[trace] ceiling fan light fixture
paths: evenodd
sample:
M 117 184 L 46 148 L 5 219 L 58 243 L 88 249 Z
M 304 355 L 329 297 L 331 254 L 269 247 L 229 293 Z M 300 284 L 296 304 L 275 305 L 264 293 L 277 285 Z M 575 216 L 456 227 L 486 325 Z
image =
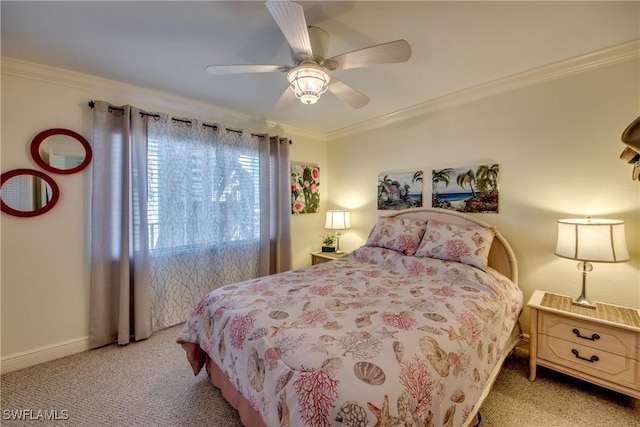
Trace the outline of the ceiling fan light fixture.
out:
M 317 102 L 320 97 L 327 89 L 331 78 L 329 74 L 320 67 L 312 64 L 304 64 L 295 68 L 289 72 L 287 77 L 291 87 L 297 98 L 306 104 L 313 104 Z

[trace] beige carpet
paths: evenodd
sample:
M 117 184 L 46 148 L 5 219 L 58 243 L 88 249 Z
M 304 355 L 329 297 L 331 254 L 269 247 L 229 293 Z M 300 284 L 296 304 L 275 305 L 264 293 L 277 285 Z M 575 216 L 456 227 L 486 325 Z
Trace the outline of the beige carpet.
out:
M 4 426 L 204 426 L 236 427 L 241 425 L 236 413 L 222 398 L 203 373 L 194 378 L 183 351 L 175 342 L 180 326 L 157 332 L 148 340 L 123 347 L 111 346 L 75 355 L 19 371 L 5 374 L 0 378 L 1 410 L 0 424 Z M 640 426 L 640 401 L 540 368 L 537 380 L 532 383 L 527 380 L 528 364 L 526 349 L 518 349 L 515 355 L 509 359 L 481 410 L 483 427 L 540 426 L 576 426 L 585 427 L 608 426 L 623 427 Z M 38 417 L 38 411 L 57 411 L 58 417 L 68 419 L 55 421 L 32 420 L 27 422 L 8 419 L 12 411 L 29 410 L 32 417 Z

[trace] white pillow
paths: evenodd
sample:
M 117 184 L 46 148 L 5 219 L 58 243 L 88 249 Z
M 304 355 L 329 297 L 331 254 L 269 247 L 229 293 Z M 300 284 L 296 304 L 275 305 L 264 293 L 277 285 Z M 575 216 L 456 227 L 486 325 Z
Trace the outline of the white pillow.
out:
M 419 257 L 428 257 L 458 262 L 474 266 L 484 271 L 487 267 L 490 248 L 496 232 L 494 228 L 454 225 L 431 220 L 427 224 L 425 233 L 415 254 Z
M 425 232 L 425 227 L 426 221 L 406 218 L 380 217 L 371 232 L 365 245 L 370 246 L 386 248 L 403 253 L 407 255 L 414 255 Z

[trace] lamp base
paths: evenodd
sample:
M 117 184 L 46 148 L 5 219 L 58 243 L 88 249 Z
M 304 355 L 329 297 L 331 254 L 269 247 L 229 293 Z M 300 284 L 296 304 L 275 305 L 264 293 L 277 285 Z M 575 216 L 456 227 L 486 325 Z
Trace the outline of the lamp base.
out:
M 578 298 L 573 300 L 571 304 L 591 309 L 595 309 L 596 307 L 586 296 L 586 277 L 588 272 L 592 271 L 593 267 L 590 262 L 581 261 L 577 264 L 578 269 L 582 271 L 582 287 L 581 294 Z
M 596 307 L 586 296 L 582 295 L 576 299 L 572 300 L 572 305 L 580 306 L 586 308 L 592 309 L 596 309 Z

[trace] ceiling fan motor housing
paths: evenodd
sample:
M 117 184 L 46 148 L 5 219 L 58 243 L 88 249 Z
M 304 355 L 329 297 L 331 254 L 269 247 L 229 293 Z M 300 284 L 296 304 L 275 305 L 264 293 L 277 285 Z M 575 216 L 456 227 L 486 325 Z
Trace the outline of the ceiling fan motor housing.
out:
M 324 30 L 318 27 L 312 26 L 308 26 L 309 37 L 314 61 L 321 65 L 328 54 L 328 48 L 330 40 L 329 34 Z

